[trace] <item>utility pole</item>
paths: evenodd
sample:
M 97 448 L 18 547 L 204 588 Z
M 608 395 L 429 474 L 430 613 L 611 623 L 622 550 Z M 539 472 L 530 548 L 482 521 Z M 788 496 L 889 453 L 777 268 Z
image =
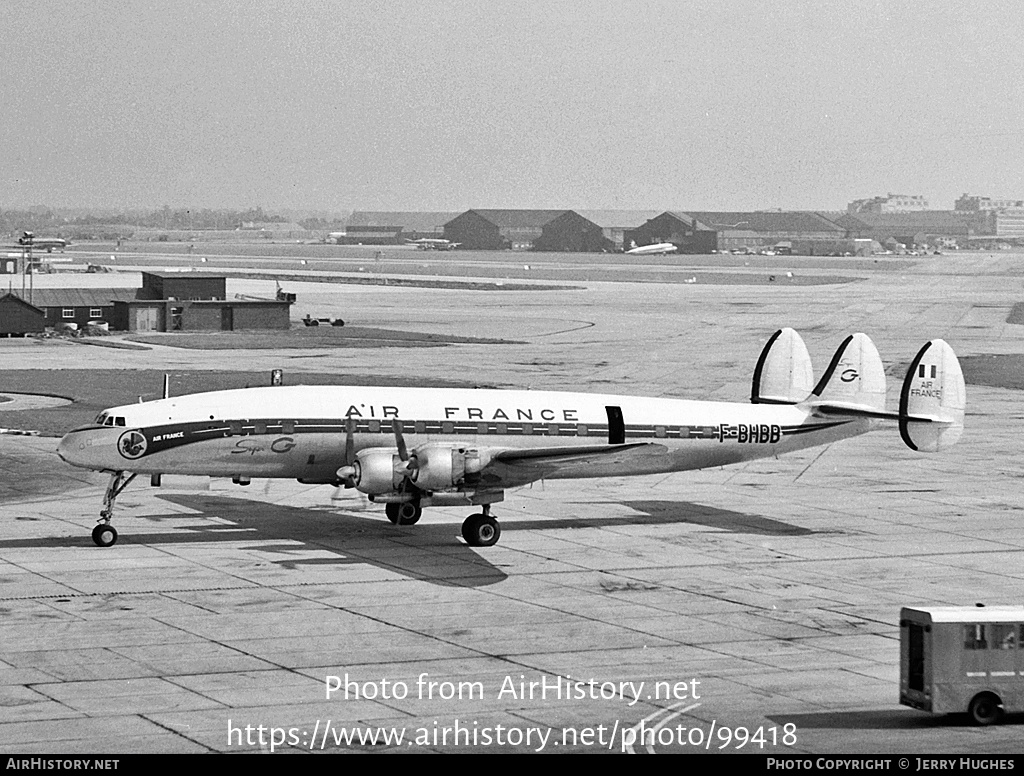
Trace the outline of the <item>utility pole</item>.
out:
M 28 300 L 29 304 L 34 304 L 34 276 L 32 272 L 33 262 L 32 250 L 34 242 L 34 233 L 30 231 L 25 231 L 21 239 L 23 264 L 22 271 L 22 298 L 25 299 L 25 275 L 30 274 L 29 285 L 29 295 Z

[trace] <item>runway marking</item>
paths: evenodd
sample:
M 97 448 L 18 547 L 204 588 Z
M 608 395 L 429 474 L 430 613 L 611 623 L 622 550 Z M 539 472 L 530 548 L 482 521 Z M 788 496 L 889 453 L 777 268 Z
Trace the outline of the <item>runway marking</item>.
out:
M 686 702 L 685 700 L 663 709 L 659 709 L 629 729 L 633 734 L 634 742 L 639 734 L 639 729 L 662 714 L 667 714 L 651 731 L 651 740 L 654 741 L 657 734 L 668 722 L 701 705 L 699 702 L 676 711 L 672 711 Z M 636 754 L 633 744 L 627 744 L 623 750 L 629 754 Z M 643 746 L 649 754 L 656 754 L 653 744 Z

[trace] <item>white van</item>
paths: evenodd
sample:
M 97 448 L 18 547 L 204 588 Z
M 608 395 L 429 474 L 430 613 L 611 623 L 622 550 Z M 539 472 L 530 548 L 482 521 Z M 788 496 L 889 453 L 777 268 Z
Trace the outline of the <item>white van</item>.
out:
M 935 713 L 967 713 L 976 724 L 985 725 L 997 722 L 1005 712 L 1024 711 L 1024 608 L 1004 606 L 946 606 L 925 608 L 902 607 L 900 618 L 900 704 Z

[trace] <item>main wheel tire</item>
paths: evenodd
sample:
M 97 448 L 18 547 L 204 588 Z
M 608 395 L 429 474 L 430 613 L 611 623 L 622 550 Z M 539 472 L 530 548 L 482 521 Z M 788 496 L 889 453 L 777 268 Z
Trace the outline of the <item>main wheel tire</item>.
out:
M 402 525 L 412 525 L 418 522 L 422 514 L 422 509 L 418 503 L 411 501 L 398 504 L 397 517 L 397 524 Z
M 972 699 L 968 708 L 968 713 L 971 719 L 975 724 L 984 726 L 993 724 L 999 721 L 1003 712 L 1000 699 L 992 693 L 981 693 Z
M 390 503 L 386 504 L 385 511 L 388 518 L 393 524 L 402 525 L 412 525 L 418 522 L 422 513 L 422 509 L 418 503 L 414 502 L 401 502 L 399 503 Z
M 118 535 L 116 530 L 112 525 L 101 523 L 95 526 L 92 532 L 92 537 L 95 544 L 100 547 L 108 547 L 113 545 L 117 541 Z
M 465 520 L 462 527 L 463 536 L 469 546 L 480 547 L 492 546 L 497 543 L 501 533 L 500 525 L 492 516 L 481 514 L 474 514 Z

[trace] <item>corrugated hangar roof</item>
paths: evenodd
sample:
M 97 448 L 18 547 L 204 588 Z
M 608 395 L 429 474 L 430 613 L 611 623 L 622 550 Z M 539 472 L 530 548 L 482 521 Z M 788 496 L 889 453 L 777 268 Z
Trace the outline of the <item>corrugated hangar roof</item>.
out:
M 505 209 L 472 209 L 468 212 L 475 213 L 501 228 L 540 228 L 568 211 L 568 209 L 554 210 L 527 210 Z
M 355 211 L 346 221 L 347 225 L 353 227 L 375 226 L 380 227 L 397 227 L 405 231 L 441 231 L 443 225 L 457 216 L 459 212 L 412 212 L 390 211 Z
M 979 213 L 967 213 L 955 211 L 919 211 L 915 212 L 882 214 L 872 213 L 864 213 L 848 214 L 836 219 L 841 223 L 856 227 L 860 226 L 872 228 L 911 227 L 918 227 L 922 230 L 955 226 L 962 227 L 976 224 L 979 220 Z
M 574 210 L 577 214 L 603 228 L 634 228 L 639 226 L 665 211 L 658 210 L 629 211 L 619 210 Z
M 686 220 L 696 219 L 712 229 L 743 229 L 758 232 L 815 232 L 830 231 L 841 235 L 846 231 L 839 224 L 817 213 L 803 211 L 736 212 L 681 211 L 669 211 Z
M 98 307 L 109 306 L 116 301 L 132 301 L 136 299 L 138 288 L 114 288 L 56 289 L 34 289 L 31 296 L 33 304 L 38 307 Z
M 141 274 L 145 275 L 149 275 L 163 279 L 179 279 L 183 277 L 219 280 L 225 280 L 227 276 L 213 272 L 208 272 L 196 270 L 192 268 L 183 268 L 180 270 L 142 270 Z

